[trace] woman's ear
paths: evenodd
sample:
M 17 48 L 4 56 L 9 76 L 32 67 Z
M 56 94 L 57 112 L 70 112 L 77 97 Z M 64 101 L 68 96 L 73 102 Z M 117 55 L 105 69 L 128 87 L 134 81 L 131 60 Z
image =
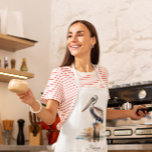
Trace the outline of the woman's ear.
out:
M 92 45 L 93 47 L 96 43 L 96 38 L 94 37 L 92 37 Z

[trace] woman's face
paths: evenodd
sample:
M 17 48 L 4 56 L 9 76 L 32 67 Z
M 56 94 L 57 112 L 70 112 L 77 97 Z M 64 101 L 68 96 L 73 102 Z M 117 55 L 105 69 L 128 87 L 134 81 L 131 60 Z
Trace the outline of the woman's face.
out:
M 91 37 L 91 34 L 88 28 L 83 24 L 79 22 L 74 24 L 69 28 L 67 38 L 67 46 L 71 54 L 72 55 L 76 57 L 84 57 L 88 56 L 90 57 L 91 50 L 93 46 L 96 42 L 96 41 L 95 37 Z

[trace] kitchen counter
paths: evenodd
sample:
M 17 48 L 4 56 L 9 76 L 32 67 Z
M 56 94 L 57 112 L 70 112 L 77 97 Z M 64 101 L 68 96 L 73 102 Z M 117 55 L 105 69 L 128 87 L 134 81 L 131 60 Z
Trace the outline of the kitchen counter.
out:
M 34 146 L 24 145 L 0 145 L 0 151 L 3 152 L 54 152 L 51 150 L 51 146 L 49 145 Z M 116 144 L 112 145 L 108 145 L 108 151 L 111 152 L 125 152 L 123 151 L 128 152 L 140 152 L 138 151 L 145 152 L 152 152 L 152 144 Z
M 0 145 L 0 151 L 3 152 L 53 152 L 51 151 L 50 150 L 51 146 L 46 145 L 36 146 L 22 145 Z

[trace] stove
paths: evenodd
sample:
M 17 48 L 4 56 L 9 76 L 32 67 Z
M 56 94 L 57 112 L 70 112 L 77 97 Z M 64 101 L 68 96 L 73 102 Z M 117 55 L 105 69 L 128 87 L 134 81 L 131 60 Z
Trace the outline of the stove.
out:
M 136 82 L 129 84 L 116 85 L 112 86 L 109 90 L 110 94 L 110 98 L 108 102 L 108 108 L 118 109 L 123 109 L 125 110 L 133 108 L 133 106 L 138 105 L 142 105 L 146 106 L 148 110 L 150 114 L 143 118 L 139 120 L 131 120 L 130 118 L 120 119 L 108 121 L 107 122 L 106 137 L 107 135 L 108 144 L 135 144 L 139 143 L 143 144 L 148 143 L 152 143 L 152 112 L 149 111 L 151 111 L 152 111 L 152 81 L 145 81 L 141 82 Z
M 135 82 L 130 84 L 126 84 L 116 85 L 113 86 L 109 89 L 110 93 L 110 99 L 108 103 L 108 107 L 118 107 L 122 105 L 124 103 L 129 102 L 135 105 L 144 104 L 151 104 L 152 102 L 152 81 L 145 81 L 141 82 Z

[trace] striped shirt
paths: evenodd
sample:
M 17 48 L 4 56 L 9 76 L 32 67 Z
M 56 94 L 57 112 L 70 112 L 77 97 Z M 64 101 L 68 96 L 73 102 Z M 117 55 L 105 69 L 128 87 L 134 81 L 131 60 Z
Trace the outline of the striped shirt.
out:
M 58 113 L 61 121 L 57 126 L 59 130 L 69 116 L 75 105 L 76 100 L 78 95 L 78 85 L 76 82 L 76 80 L 73 69 L 72 68 L 68 66 L 63 66 L 65 67 L 59 67 L 54 69 L 51 74 L 46 87 L 43 94 L 41 98 L 46 104 L 48 99 L 53 99 L 59 102 Z M 98 87 L 103 88 L 104 86 L 100 83 L 101 79 L 103 80 L 107 87 L 108 87 L 108 73 L 106 69 L 104 67 L 97 65 L 96 68 L 98 72 L 99 76 L 97 78 L 97 74 L 95 70 L 92 72 L 82 72 L 76 71 L 77 74 L 79 79 L 80 87 Z

